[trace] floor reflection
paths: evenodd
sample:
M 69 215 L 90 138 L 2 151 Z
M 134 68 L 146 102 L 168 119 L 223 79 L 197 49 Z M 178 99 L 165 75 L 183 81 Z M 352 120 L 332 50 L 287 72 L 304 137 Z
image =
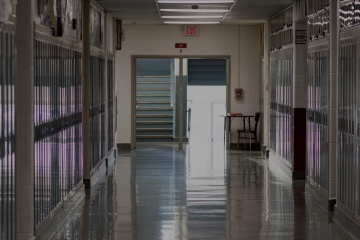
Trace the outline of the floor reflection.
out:
M 136 151 L 120 152 L 116 164 L 109 169 L 106 175 L 78 206 L 74 212 L 57 231 L 53 232 L 52 239 L 192 239 L 354 239 L 332 221 L 332 215 L 322 210 L 306 195 L 303 182 L 292 183 L 258 152 L 224 151 L 224 144 L 209 143 L 187 144 L 184 151 L 177 150 L 177 145 L 169 144 L 150 145 L 146 144 L 139 145 Z

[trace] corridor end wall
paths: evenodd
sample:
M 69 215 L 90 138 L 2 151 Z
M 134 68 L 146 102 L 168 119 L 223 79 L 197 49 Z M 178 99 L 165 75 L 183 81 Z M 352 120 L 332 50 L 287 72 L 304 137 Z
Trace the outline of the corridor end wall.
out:
M 241 112 L 244 114 L 253 114 L 260 109 L 259 105 L 260 91 L 260 81 L 261 29 L 260 25 L 244 25 L 240 26 L 232 25 L 215 25 L 199 26 L 199 36 L 185 37 L 183 25 L 134 25 L 122 25 L 125 32 L 125 41 L 122 42 L 122 50 L 116 52 L 116 82 L 118 95 L 118 99 L 117 142 L 121 146 L 130 146 L 131 138 L 131 56 L 137 55 L 146 56 L 167 56 L 171 57 L 180 56 L 231 56 L 230 91 L 230 112 Z M 234 100 L 233 89 L 238 87 L 243 88 L 244 92 L 244 96 L 243 100 Z M 232 137 L 231 142 L 236 143 L 236 131 L 240 125 L 239 120 L 234 120 L 232 126 Z M 175 47 L 175 43 L 187 43 L 187 49 L 182 49 L 182 53 Z

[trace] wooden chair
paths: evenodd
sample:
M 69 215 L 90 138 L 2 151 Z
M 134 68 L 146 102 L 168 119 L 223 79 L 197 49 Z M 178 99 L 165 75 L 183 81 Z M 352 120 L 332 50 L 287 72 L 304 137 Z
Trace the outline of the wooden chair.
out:
M 248 129 L 250 130 L 237 130 L 238 134 L 237 149 L 238 151 L 239 149 L 239 145 L 240 139 L 249 139 L 249 137 L 243 136 L 245 137 L 241 137 L 241 134 L 250 134 L 250 146 L 251 144 L 251 140 L 254 140 L 257 148 L 258 148 L 259 151 L 259 143 L 257 141 L 257 129 L 258 123 L 260 119 L 260 113 L 258 112 L 256 112 L 254 116 L 255 124 L 254 130 Z M 254 138 L 251 138 L 251 134 L 255 135 L 254 136 Z M 250 148 L 251 150 L 251 145 Z

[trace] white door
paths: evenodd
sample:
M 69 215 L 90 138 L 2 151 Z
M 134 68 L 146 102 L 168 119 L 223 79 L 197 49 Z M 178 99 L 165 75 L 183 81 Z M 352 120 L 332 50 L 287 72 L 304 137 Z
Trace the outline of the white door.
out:
M 225 101 L 221 101 L 223 102 L 212 102 L 211 105 L 211 136 L 212 142 L 223 142 L 224 140 L 224 118 L 220 116 L 222 115 L 226 115 L 226 105 Z

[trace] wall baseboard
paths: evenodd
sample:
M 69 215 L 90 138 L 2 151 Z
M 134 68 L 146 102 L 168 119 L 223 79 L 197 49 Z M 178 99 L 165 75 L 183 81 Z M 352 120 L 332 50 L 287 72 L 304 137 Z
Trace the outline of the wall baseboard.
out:
M 107 166 L 105 158 L 99 163 L 98 167 L 93 173 L 91 177 L 90 188 L 94 185 L 96 184 L 96 183 L 106 171 L 107 170 Z
M 240 143 L 239 146 L 239 150 L 250 150 L 250 144 L 248 143 Z M 255 143 L 251 143 L 251 150 L 254 151 L 260 151 L 257 147 Z M 230 146 L 230 150 L 237 150 L 237 143 L 231 143 Z
M 269 158 L 269 160 L 275 164 L 279 169 L 287 175 L 290 179 L 295 180 L 304 180 L 306 179 L 306 175 L 305 172 L 293 172 L 293 171 L 290 167 L 283 163 L 284 160 L 275 154 L 274 152 L 270 151 Z
M 266 145 L 263 145 L 262 147 L 262 151 L 264 155 L 266 155 L 268 150 Z
M 111 149 L 111 151 L 109 151 L 107 159 L 107 166 L 108 166 L 112 165 L 115 161 L 117 156 L 117 150 L 118 149 L 115 148 Z
M 320 192 L 317 188 L 312 185 L 307 181 L 305 183 L 305 188 L 306 192 L 310 194 L 312 199 L 325 210 L 327 211 L 334 212 L 334 208 L 336 203 L 336 199 L 329 199 L 329 197 Z
M 334 212 L 334 221 L 338 223 L 338 224 L 352 235 L 360 239 L 360 225 L 352 218 L 341 210 L 336 206 L 335 205 Z
M 129 143 L 118 143 L 117 145 L 117 149 L 120 150 L 131 150 L 131 144 Z
M 81 181 L 76 188 L 71 191 L 66 198 L 69 199 L 58 204 L 57 208 L 53 210 L 53 212 L 38 226 L 36 226 L 36 232 L 35 230 L 36 239 L 42 240 L 43 239 L 50 239 L 51 236 L 56 230 L 75 209 L 78 205 L 83 199 L 85 195 L 85 186 Z

